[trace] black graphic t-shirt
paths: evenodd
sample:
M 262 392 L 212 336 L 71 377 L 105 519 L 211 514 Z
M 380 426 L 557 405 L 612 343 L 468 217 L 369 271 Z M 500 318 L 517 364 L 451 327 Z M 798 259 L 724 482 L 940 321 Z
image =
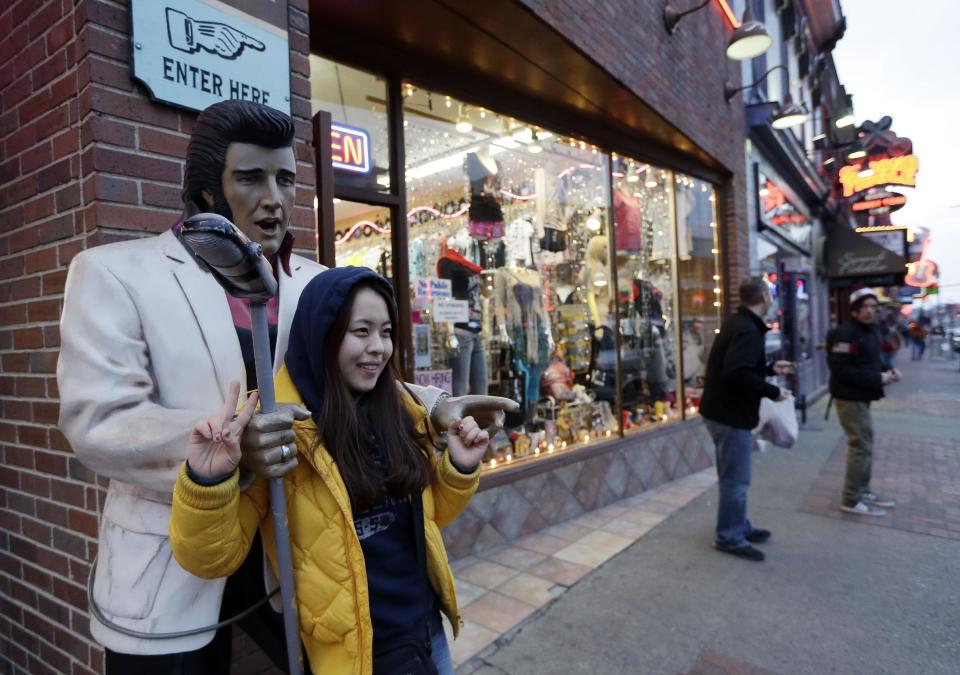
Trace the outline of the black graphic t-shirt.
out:
M 422 640 L 426 639 L 426 625 L 432 635 L 442 628 L 439 615 L 439 603 L 427 579 L 425 567 L 418 565 L 412 506 L 409 499 L 388 496 L 383 502 L 355 516 L 354 526 L 363 551 L 366 568 L 374 643 L 402 635 L 411 635 Z M 384 462 L 375 439 L 372 435 L 370 441 L 377 464 L 383 466 Z M 429 589 L 428 595 L 424 598 L 424 589 Z

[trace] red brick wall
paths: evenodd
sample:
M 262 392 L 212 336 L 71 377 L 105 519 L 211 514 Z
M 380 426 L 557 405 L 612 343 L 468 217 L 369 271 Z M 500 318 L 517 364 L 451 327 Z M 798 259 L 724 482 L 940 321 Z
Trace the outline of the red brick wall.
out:
M 144 89 L 130 79 L 129 11 L 125 0 L 21 0 L 0 3 L 0 256 L 0 544 L 0 672 L 77 675 L 102 672 L 102 652 L 89 638 L 85 585 L 96 548 L 97 526 L 105 483 L 78 464 L 56 426 L 58 408 L 55 368 L 59 341 L 58 324 L 67 265 L 79 250 L 119 239 L 159 232 L 171 226 L 179 214 L 183 155 L 194 114 L 149 102 Z M 289 0 L 292 108 L 298 131 L 296 150 L 300 172 L 294 229 L 307 252 L 314 252 L 312 133 L 310 125 L 307 0 Z
M 719 207 L 726 258 L 727 276 L 736 288 L 736 280 L 749 272 L 748 229 L 744 149 L 744 108 L 739 96 L 727 105 L 722 94 L 725 81 L 740 82 L 740 64 L 727 59 L 724 52 L 732 30 L 714 1 L 703 9 L 682 19 L 674 34 L 668 34 L 663 24 L 663 0 L 520 0 L 529 8 L 655 109 L 674 126 L 720 162 L 733 174 L 723 187 Z

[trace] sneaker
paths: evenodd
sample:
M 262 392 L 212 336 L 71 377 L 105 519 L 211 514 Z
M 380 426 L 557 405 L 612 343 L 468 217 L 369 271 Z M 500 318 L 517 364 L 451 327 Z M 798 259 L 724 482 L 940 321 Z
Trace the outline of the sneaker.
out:
M 864 492 L 861 497 L 861 501 L 877 507 L 888 508 L 892 508 L 896 506 L 896 502 L 891 499 L 883 497 L 871 492 Z
M 841 505 L 840 509 L 845 512 L 857 515 L 870 516 L 884 516 L 888 513 L 882 509 L 876 507 L 861 501 L 853 506 Z
M 752 561 L 763 561 L 765 558 L 765 554 L 761 551 L 749 545 L 732 548 L 724 547 L 714 544 L 714 548 L 719 551 L 726 553 Z
M 771 538 L 772 534 L 769 530 L 759 528 L 755 528 L 744 537 L 751 543 L 763 543 L 767 541 Z

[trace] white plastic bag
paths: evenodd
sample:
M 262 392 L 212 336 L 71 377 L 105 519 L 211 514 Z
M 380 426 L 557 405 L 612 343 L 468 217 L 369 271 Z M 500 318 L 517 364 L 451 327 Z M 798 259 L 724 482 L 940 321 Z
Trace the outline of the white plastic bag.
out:
M 798 438 L 799 426 L 795 408 L 795 398 L 791 395 L 782 401 L 777 402 L 767 398 L 762 398 L 760 406 L 760 422 L 758 426 L 758 436 L 771 442 L 780 447 L 791 448 Z

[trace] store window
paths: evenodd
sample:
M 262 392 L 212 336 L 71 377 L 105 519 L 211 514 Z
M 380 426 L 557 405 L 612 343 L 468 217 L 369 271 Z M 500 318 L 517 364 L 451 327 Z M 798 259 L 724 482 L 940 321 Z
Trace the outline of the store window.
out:
M 335 261 L 337 267 L 350 266 L 361 266 L 371 268 L 388 279 L 392 279 L 391 234 L 390 209 L 335 198 L 334 202 L 335 224 Z
M 445 387 L 454 394 L 500 394 L 521 402 L 521 412 L 507 417 L 504 431 L 494 439 L 483 465 L 489 470 L 572 448 L 619 434 L 615 405 L 616 373 L 609 221 L 610 191 L 608 157 L 587 143 L 409 84 L 403 86 L 408 234 L 415 382 Z
M 685 395 L 684 404 L 687 416 L 696 415 L 702 390 L 707 357 L 721 323 L 723 298 L 721 285 L 720 250 L 715 191 L 711 184 L 688 176 L 677 174 L 674 178 L 675 193 L 679 297 L 682 353 L 682 377 Z
M 677 402 L 677 355 L 674 319 L 674 211 L 671 173 L 632 159 L 616 158 L 613 164 L 613 195 L 616 257 L 621 340 L 623 427 L 627 433 L 681 418 L 682 414 Z
M 756 239 L 759 264 L 759 270 L 770 291 L 771 299 L 771 307 L 765 319 L 770 329 L 765 335 L 765 351 L 767 360 L 772 361 L 781 358 L 782 350 L 784 345 L 783 332 L 783 319 L 784 315 L 783 300 L 785 296 L 783 289 L 783 276 L 781 272 L 780 255 L 779 248 L 761 235 Z
M 810 251 L 812 246 L 813 223 L 809 217 L 795 205 L 781 186 L 758 169 L 757 174 L 759 221 L 762 229 L 768 229 L 784 237 L 804 251 Z
M 336 185 L 385 193 L 390 191 L 389 168 L 389 143 L 387 113 L 387 87 L 383 78 L 325 59 L 310 55 L 311 74 L 310 78 L 312 115 L 323 109 L 332 115 L 332 143 Z

